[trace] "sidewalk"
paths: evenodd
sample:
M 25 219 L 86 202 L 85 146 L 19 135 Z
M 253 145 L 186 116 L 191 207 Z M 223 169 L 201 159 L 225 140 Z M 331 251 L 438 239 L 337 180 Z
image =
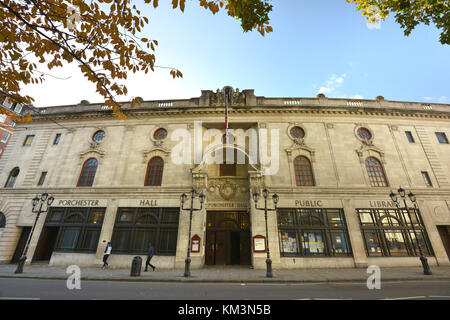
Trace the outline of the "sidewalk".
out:
M 93 267 L 81 267 L 81 280 L 124 281 L 175 282 L 202 282 L 217 283 L 221 282 L 232 283 L 303 283 L 326 282 L 366 282 L 369 275 L 365 268 L 361 269 L 316 269 L 284 270 L 273 270 L 273 278 L 266 278 L 266 270 L 253 270 L 248 267 L 208 267 L 191 270 L 191 277 L 185 278 L 181 269 L 171 270 L 156 269 L 156 271 L 143 272 L 137 277 L 130 277 L 130 269 L 104 269 Z M 422 267 L 405 267 L 401 268 L 381 268 L 381 281 L 433 280 L 450 280 L 450 267 L 431 267 L 433 275 L 427 276 L 423 275 Z M 17 265 L 7 264 L 0 264 L 0 278 L 7 278 L 60 279 L 67 280 L 70 274 L 66 273 L 66 267 L 51 267 L 47 265 L 25 265 L 23 274 L 14 274 Z

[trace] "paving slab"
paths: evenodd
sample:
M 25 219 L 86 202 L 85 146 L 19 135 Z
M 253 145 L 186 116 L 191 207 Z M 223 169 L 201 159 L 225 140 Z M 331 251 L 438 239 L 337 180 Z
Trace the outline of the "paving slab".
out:
M 141 272 L 140 276 L 134 277 L 130 275 L 130 269 L 103 269 L 99 267 L 80 267 L 81 279 L 88 280 L 119 281 L 194 282 L 217 282 L 270 283 L 294 283 L 317 282 L 365 282 L 370 275 L 365 268 L 341 269 L 308 269 L 286 270 L 273 270 L 273 278 L 267 278 L 265 269 L 251 269 L 247 267 L 207 267 L 199 269 L 191 269 L 191 277 L 184 277 L 184 269 L 156 269 L 156 271 Z M 25 265 L 22 274 L 15 274 L 16 264 L 1 264 L 0 269 L 0 278 L 66 279 L 72 274 L 67 272 L 67 267 L 58 267 L 39 264 Z M 450 280 L 450 267 L 432 267 L 432 275 L 424 275 L 422 269 L 418 267 L 406 267 L 402 268 L 381 268 L 381 281 L 433 280 Z

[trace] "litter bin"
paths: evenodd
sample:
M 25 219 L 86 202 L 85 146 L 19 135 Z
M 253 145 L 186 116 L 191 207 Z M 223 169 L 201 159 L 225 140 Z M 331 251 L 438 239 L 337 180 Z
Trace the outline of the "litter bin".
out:
M 142 264 L 142 258 L 138 256 L 137 256 L 133 258 L 131 267 L 131 271 L 130 276 L 140 276 Z

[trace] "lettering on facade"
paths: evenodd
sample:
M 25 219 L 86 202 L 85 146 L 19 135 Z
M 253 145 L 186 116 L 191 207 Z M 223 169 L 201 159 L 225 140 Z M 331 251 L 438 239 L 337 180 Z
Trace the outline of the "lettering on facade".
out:
M 370 207 L 375 208 L 385 208 L 387 207 L 392 208 L 396 208 L 395 204 L 391 201 L 377 200 L 370 200 L 369 203 Z
M 94 207 L 99 206 L 99 200 L 60 200 L 57 202 L 57 206 L 80 207 Z
M 298 207 L 323 207 L 323 204 L 321 200 L 295 200 L 295 206 Z
M 208 203 L 207 206 L 209 208 L 243 208 L 247 209 L 248 207 L 248 203 L 246 202 L 214 202 L 212 203 Z
M 157 206 L 157 200 L 153 199 L 154 200 L 140 200 L 139 205 L 142 206 L 151 206 L 149 207 Z

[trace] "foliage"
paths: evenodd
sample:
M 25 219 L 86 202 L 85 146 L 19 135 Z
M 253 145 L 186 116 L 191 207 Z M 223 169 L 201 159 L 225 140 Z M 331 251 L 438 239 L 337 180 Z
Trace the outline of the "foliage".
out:
M 127 95 L 127 88 L 122 82 L 126 80 L 128 72 L 143 72 L 155 71 L 155 51 L 158 41 L 147 37 L 139 37 L 140 33 L 149 20 L 130 0 L 0 0 L 0 91 L 7 95 L 9 101 L 27 104 L 31 104 L 35 99 L 20 93 L 22 85 L 42 83 L 48 75 L 38 69 L 38 64 L 46 64 L 49 70 L 73 63 L 78 64 L 84 77 L 96 85 L 96 91 L 104 97 L 106 105 L 111 107 L 118 118 L 127 118 L 121 111 L 120 103 L 115 100 L 117 96 Z M 215 14 L 222 8 L 231 16 L 241 21 L 241 26 L 245 32 L 257 29 L 262 35 L 273 30 L 268 24 L 268 15 L 272 8 L 268 0 L 230 0 L 225 4 L 223 0 L 199 0 L 199 5 Z M 172 0 L 173 9 L 185 10 L 185 0 Z M 173 78 L 183 77 L 179 69 L 168 67 Z M 145 4 L 158 8 L 159 0 L 144 0 Z M 31 118 L 14 117 L 14 121 L 29 121 Z M 131 101 L 132 108 L 140 100 L 134 97 Z M 5 109 L 0 107 L 0 113 L 11 114 Z
M 449 32 L 450 26 L 450 0 L 345 0 L 348 2 L 354 2 L 357 6 L 357 10 L 361 11 L 362 15 L 370 20 L 374 12 L 373 8 L 376 8 L 375 12 L 379 14 L 381 19 L 385 20 L 389 13 L 394 13 L 396 22 L 400 24 L 403 29 L 406 36 L 409 36 L 414 28 L 421 23 L 428 25 L 432 22 L 441 30 L 440 41 L 443 44 L 450 44 L 450 36 Z

